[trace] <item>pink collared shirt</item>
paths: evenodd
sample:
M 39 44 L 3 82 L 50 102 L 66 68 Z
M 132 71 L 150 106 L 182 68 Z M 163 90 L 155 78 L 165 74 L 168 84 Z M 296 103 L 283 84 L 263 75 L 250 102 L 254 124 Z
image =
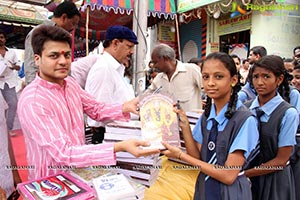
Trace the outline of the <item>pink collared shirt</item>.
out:
M 28 179 L 31 180 L 50 175 L 59 172 L 63 168 L 68 168 L 73 166 L 80 167 L 84 167 L 98 165 L 115 165 L 116 162 L 113 144 L 85 145 L 84 121 L 84 117 L 83 113 L 96 120 L 106 121 L 109 120 L 129 120 L 129 114 L 122 113 L 122 105 L 118 104 L 104 104 L 98 102 L 78 85 L 72 77 L 66 77 L 64 86 L 48 82 L 42 79 L 37 75 L 34 81 L 24 88 L 18 103 L 18 114 L 21 126 L 24 133 L 28 165 L 34 169 L 29 169 L 29 175 Z

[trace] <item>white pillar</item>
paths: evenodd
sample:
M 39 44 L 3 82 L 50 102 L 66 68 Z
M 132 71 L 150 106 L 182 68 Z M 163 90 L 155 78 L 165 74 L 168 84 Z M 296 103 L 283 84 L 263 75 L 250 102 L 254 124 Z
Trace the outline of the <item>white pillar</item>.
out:
M 146 1 L 135 0 L 134 4 L 133 21 L 133 30 L 136 34 L 138 39 L 139 44 L 136 47 L 135 53 L 133 57 L 133 82 L 135 93 L 138 95 L 142 93 L 145 89 L 145 83 L 146 79 L 144 70 L 146 66 L 145 62 L 146 56 L 147 47 L 146 40 L 147 22 L 148 6 L 148 1 L 144 2 Z

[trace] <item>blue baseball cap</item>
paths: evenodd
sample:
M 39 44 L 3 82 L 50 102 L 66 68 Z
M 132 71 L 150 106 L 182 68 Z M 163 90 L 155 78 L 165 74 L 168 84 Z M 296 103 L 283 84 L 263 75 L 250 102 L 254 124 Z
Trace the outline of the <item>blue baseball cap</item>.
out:
M 107 29 L 106 34 L 106 40 L 109 41 L 113 40 L 114 39 L 125 39 L 135 44 L 138 44 L 137 37 L 134 32 L 127 27 L 118 25 L 114 26 L 112 26 Z

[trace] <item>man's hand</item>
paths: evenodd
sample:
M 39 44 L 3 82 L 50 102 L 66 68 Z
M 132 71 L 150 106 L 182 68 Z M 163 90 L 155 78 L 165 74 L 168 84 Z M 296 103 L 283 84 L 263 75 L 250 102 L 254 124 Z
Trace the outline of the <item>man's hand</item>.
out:
M 129 112 L 133 113 L 137 115 L 139 115 L 139 109 L 138 105 L 139 99 L 137 98 L 135 98 L 129 101 L 124 102 L 122 109 L 123 114 L 124 113 L 128 113 Z
M 19 65 L 15 65 L 17 64 L 15 63 L 10 62 L 11 66 L 10 68 L 11 70 L 15 70 L 19 71 L 20 70 L 20 66 Z
M 0 200 L 6 200 L 6 194 L 5 190 L 0 187 Z
M 145 149 L 141 148 L 144 146 L 145 147 L 150 145 L 149 142 L 140 140 L 133 139 L 129 139 L 121 142 L 115 143 L 114 150 L 116 152 L 118 152 L 123 151 L 128 152 L 135 156 L 135 157 L 146 156 L 154 154 L 160 153 L 160 150 L 158 149 Z

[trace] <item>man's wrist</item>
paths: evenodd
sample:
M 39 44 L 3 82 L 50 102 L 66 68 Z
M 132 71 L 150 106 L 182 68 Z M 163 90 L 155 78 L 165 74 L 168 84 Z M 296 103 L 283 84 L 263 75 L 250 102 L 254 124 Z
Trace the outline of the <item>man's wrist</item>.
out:
M 181 157 L 183 152 L 181 151 L 179 151 L 179 153 L 177 157 L 178 160 L 181 160 Z

